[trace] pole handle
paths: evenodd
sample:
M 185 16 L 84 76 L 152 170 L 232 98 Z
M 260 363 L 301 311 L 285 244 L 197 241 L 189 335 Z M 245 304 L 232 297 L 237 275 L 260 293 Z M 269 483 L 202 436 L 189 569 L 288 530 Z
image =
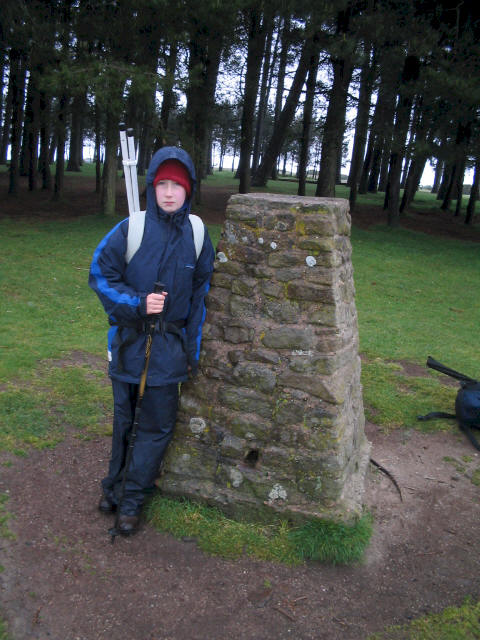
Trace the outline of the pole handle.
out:
M 164 291 L 166 286 L 164 283 L 158 281 L 154 283 L 154 293 L 158 294 L 163 292 Z

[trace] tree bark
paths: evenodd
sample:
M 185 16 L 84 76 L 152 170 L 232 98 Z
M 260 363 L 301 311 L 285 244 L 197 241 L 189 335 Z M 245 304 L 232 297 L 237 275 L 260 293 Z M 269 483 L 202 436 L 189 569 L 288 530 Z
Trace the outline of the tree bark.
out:
M 50 101 L 45 92 L 41 90 L 39 103 L 40 109 L 40 151 L 39 168 L 42 178 L 42 189 L 50 191 L 52 188 L 52 179 L 49 161 L 49 119 Z
M 359 193 L 364 194 L 368 192 L 377 192 L 385 146 L 390 151 L 389 141 L 391 136 L 398 82 L 398 73 L 394 70 L 398 62 L 391 51 L 381 50 L 380 55 L 380 83 L 369 136 L 367 151 L 363 165 L 359 185 Z
M 186 119 L 188 140 L 187 145 L 196 168 L 197 180 L 196 200 L 199 204 L 201 197 L 201 182 L 206 174 L 205 151 L 208 139 L 214 102 L 215 91 L 223 44 L 223 37 L 219 34 L 209 35 L 209 30 L 204 30 L 199 27 L 198 31 L 191 34 L 189 46 L 189 82 L 186 93 L 187 97 Z
M 165 76 L 161 109 L 160 118 L 164 132 L 168 131 L 170 113 L 175 103 L 175 96 L 174 92 L 175 80 L 175 71 L 177 67 L 178 51 L 178 42 L 175 41 L 170 43 L 168 56 L 166 57 L 165 68 Z
M 402 213 L 407 210 L 413 200 L 415 195 L 418 190 L 420 182 L 425 166 L 428 155 L 424 153 L 414 157 L 410 163 L 400 207 L 400 212 Z
M 251 178 L 250 158 L 253 142 L 253 123 L 263 51 L 265 44 L 266 34 L 262 22 L 262 12 L 257 9 L 251 9 L 246 14 L 248 29 L 248 40 L 247 59 L 241 125 L 240 158 L 237 173 L 240 180 L 239 193 L 246 193 L 250 192 Z
M 9 174 L 9 194 L 13 195 L 17 195 L 18 191 L 19 171 L 19 161 L 21 146 L 21 136 L 25 91 L 26 69 L 26 57 L 23 52 L 12 48 L 10 52 L 10 71 L 12 78 L 12 111 L 11 134 L 10 142 L 11 146 L 11 158 Z
M 413 101 L 413 91 L 419 76 L 420 68 L 420 60 L 417 56 L 407 55 L 404 62 L 400 89 L 396 113 L 396 120 L 392 144 L 392 152 L 390 158 L 390 167 L 385 202 L 388 213 L 388 224 L 393 227 L 398 226 L 400 215 L 400 180 L 403 160 L 405 153 L 405 143 L 408 131 Z
M 437 200 L 444 200 L 446 194 L 449 186 L 452 174 L 454 168 L 452 163 L 444 162 L 443 166 L 442 175 L 439 188 L 437 195 Z
M 118 115 L 115 111 L 108 109 L 106 115 L 105 138 L 105 159 L 103 168 L 101 202 L 101 210 L 103 215 L 110 216 L 115 215 L 116 203 L 117 156 L 118 154 Z
M 68 101 L 67 95 L 63 94 L 60 98 L 59 102 L 56 127 L 57 148 L 56 159 L 56 166 L 54 187 L 53 200 L 57 201 L 60 199 L 63 188 L 64 181 L 65 161 L 66 129 L 66 112 Z
M 298 190 L 298 195 L 305 196 L 306 190 L 307 169 L 309 152 L 313 110 L 316 86 L 316 82 L 319 63 L 319 53 L 317 51 L 311 56 L 306 86 L 306 93 L 303 112 L 302 135 L 300 147 L 298 174 L 299 183 Z
M 271 79 L 270 71 L 271 65 L 271 51 L 273 35 L 273 16 L 269 14 L 265 16 L 266 26 L 265 24 L 266 32 L 265 48 L 259 102 L 255 132 L 252 159 L 252 173 L 255 173 L 259 163 L 260 152 L 263 140 L 263 135 L 266 111 L 270 89 Z M 275 51 L 272 56 L 275 57 Z
M 469 225 L 473 223 L 474 216 L 475 212 L 475 206 L 478 199 L 479 194 L 480 176 L 480 154 L 476 160 L 475 166 L 474 177 L 469 199 L 467 207 L 465 220 L 465 224 Z
M 364 58 L 361 70 L 356 122 L 355 123 L 355 130 L 348 184 L 351 187 L 354 183 L 358 183 L 367 140 L 368 126 L 371 102 L 376 65 L 375 54 L 372 46 L 368 43 L 364 43 Z
M 10 67 L 9 80 L 6 98 L 5 101 L 5 110 L 0 145 L 0 164 L 7 164 L 7 150 L 9 142 L 10 133 L 12 116 L 13 100 L 13 91 L 14 75 L 12 72 L 11 59 L 10 62 Z
M 444 163 L 442 160 L 438 159 L 437 160 L 435 168 L 433 185 L 432 186 L 431 193 L 434 194 L 438 193 L 438 192 L 443 171 Z
M 83 161 L 83 124 L 86 105 L 86 93 L 79 93 L 73 99 L 71 109 L 72 118 L 69 151 L 69 158 L 66 169 L 67 171 L 80 172 Z
M 101 194 L 101 127 L 100 107 L 96 98 L 95 105 L 95 168 L 96 182 L 95 191 L 97 194 Z
M 350 58 L 346 57 L 342 59 L 336 59 L 332 61 L 334 75 L 333 84 L 329 96 L 329 101 L 323 135 L 320 168 L 315 195 L 321 197 L 334 197 L 337 171 L 337 163 L 342 150 L 342 144 L 345 128 L 345 121 L 348 92 L 348 87 L 350 83 L 353 71 L 353 64 Z
M 32 191 L 36 190 L 37 186 L 38 156 L 39 120 L 39 95 L 37 83 L 38 79 L 38 74 L 36 68 L 31 68 L 28 83 L 25 111 L 24 127 L 25 149 L 25 168 L 28 179 L 28 189 Z
M 464 177 L 466 165 L 466 156 L 464 156 L 462 163 L 458 172 L 457 179 L 455 187 L 456 195 L 456 206 L 454 216 L 457 217 L 460 215 L 463 197 L 463 189 Z
M 277 76 L 277 84 L 275 98 L 274 121 L 273 126 L 275 128 L 283 106 L 283 97 L 285 85 L 285 78 L 287 63 L 289 49 L 291 45 L 291 19 L 290 15 L 285 15 L 283 18 L 283 25 L 281 37 L 281 48 L 279 58 Z M 272 168 L 271 179 L 277 179 L 278 172 L 277 167 L 277 160 L 276 158 Z

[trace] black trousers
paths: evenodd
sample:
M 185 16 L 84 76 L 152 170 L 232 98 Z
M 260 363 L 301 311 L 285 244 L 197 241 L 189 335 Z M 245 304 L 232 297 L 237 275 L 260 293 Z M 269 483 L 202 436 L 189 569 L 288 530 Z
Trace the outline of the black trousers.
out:
M 173 433 L 177 413 L 179 392 L 177 383 L 156 387 L 145 387 L 142 406 L 133 453 L 126 480 L 124 497 L 121 507 L 121 513 L 128 515 L 137 515 L 140 511 L 147 491 L 152 489 L 162 460 Z M 138 385 L 112 380 L 114 404 L 114 414 L 111 457 L 107 477 L 102 480 L 102 490 L 115 504 L 119 503 L 121 486 L 128 444 L 128 438 L 133 422 L 138 389 Z

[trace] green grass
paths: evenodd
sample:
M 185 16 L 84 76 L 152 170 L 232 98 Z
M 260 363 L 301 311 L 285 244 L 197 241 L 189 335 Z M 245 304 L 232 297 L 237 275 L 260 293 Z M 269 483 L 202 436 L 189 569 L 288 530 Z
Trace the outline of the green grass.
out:
M 474 640 L 480 638 L 480 602 L 475 603 L 469 600 L 459 607 L 449 607 L 440 613 L 422 617 L 407 625 L 391 627 L 382 632 L 371 635 L 367 640 Z
M 272 525 L 262 525 L 231 520 L 214 508 L 196 504 L 186 500 L 176 500 L 161 496 L 157 496 L 149 503 L 147 516 L 152 524 L 160 531 L 167 532 L 178 538 L 193 538 L 201 549 L 209 554 L 230 558 L 238 558 L 245 554 L 267 561 L 271 561 L 294 565 L 310 560 L 333 564 L 350 564 L 360 560 L 370 539 L 372 527 L 370 516 L 366 515 L 350 526 L 326 521 L 312 521 L 300 527 L 294 527 L 281 520 Z
M 11 640 L 11 637 L 8 632 L 6 624 L 3 620 L 0 619 L 0 640 Z
M 360 348 L 365 357 L 362 369 L 362 377 L 367 415 L 373 421 L 388 428 L 395 426 L 426 428 L 454 428 L 451 421 L 416 423 L 416 415 L 435 410 L 452 412 L 456 389 L 444 385 L 448 378 L 439 374 L 431 374 L 429 378 L 405 376 L 395 362 L 404 361 L 423 365 L 429 355 L 446 364 L 473 377 L 480 375 L 480 370 L 474 337 L 480 322 L 480 302 L 473 293 L 477 289 L 480 278 L 480 254 L 477 244 L 429 236 L 404 230 L 393 231 L 384 227 L 377 227 L 369 232 L 354 228 L 352 236 L 357 308 L 359 319 Z
M 455 398 L 457 390 L 449 386 L 442 385 L 439 380 L 431 378 L 417 377 L 404 375 L 402 366 L 393 362 L 386 361 L 381 358 L 376 358 L 372 360 L 364 360 L 362 364 L 362 379 L 365 410 L 366 419 L 381 426 L 386 431 L 396 428 L 413 428 L 426 432 L 452 429 L 453 422 L 446 419 L 421 422 L 417 420 L 417 415 L 424 415 L 434 410 L 452 413 L 454 409 Z

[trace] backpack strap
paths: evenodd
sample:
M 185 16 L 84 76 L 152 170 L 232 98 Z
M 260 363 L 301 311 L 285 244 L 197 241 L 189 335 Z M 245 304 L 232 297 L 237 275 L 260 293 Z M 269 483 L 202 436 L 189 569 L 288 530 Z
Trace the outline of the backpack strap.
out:
M 127 240 L 127 249 L 125 255 L 125 259 L 128 264 L 131 260 L 139 248 L 143 238 L 146 211 L 139 211 L 130 214 L 129 219 L 128 235 Z M 197 261 L 203 247 L 205 229 L 203 222 L 200 217 L 194 214 L 189 214 L 189 219 L 192 227 Z
M 194 214 L 189 214 L 189 217 L 193 232 L 196 255 L 197 261 L 202 250 L 204 241 L 204 236 L 205 228 L 202 219 L 198 216 Z
M 127 242 L 127 249 L 125 255 L 125 262 L 129 263 L 139 248 L 143 237 L 146 211 L 138 211 L 130 214 L 129 218 L 129 222 Z

